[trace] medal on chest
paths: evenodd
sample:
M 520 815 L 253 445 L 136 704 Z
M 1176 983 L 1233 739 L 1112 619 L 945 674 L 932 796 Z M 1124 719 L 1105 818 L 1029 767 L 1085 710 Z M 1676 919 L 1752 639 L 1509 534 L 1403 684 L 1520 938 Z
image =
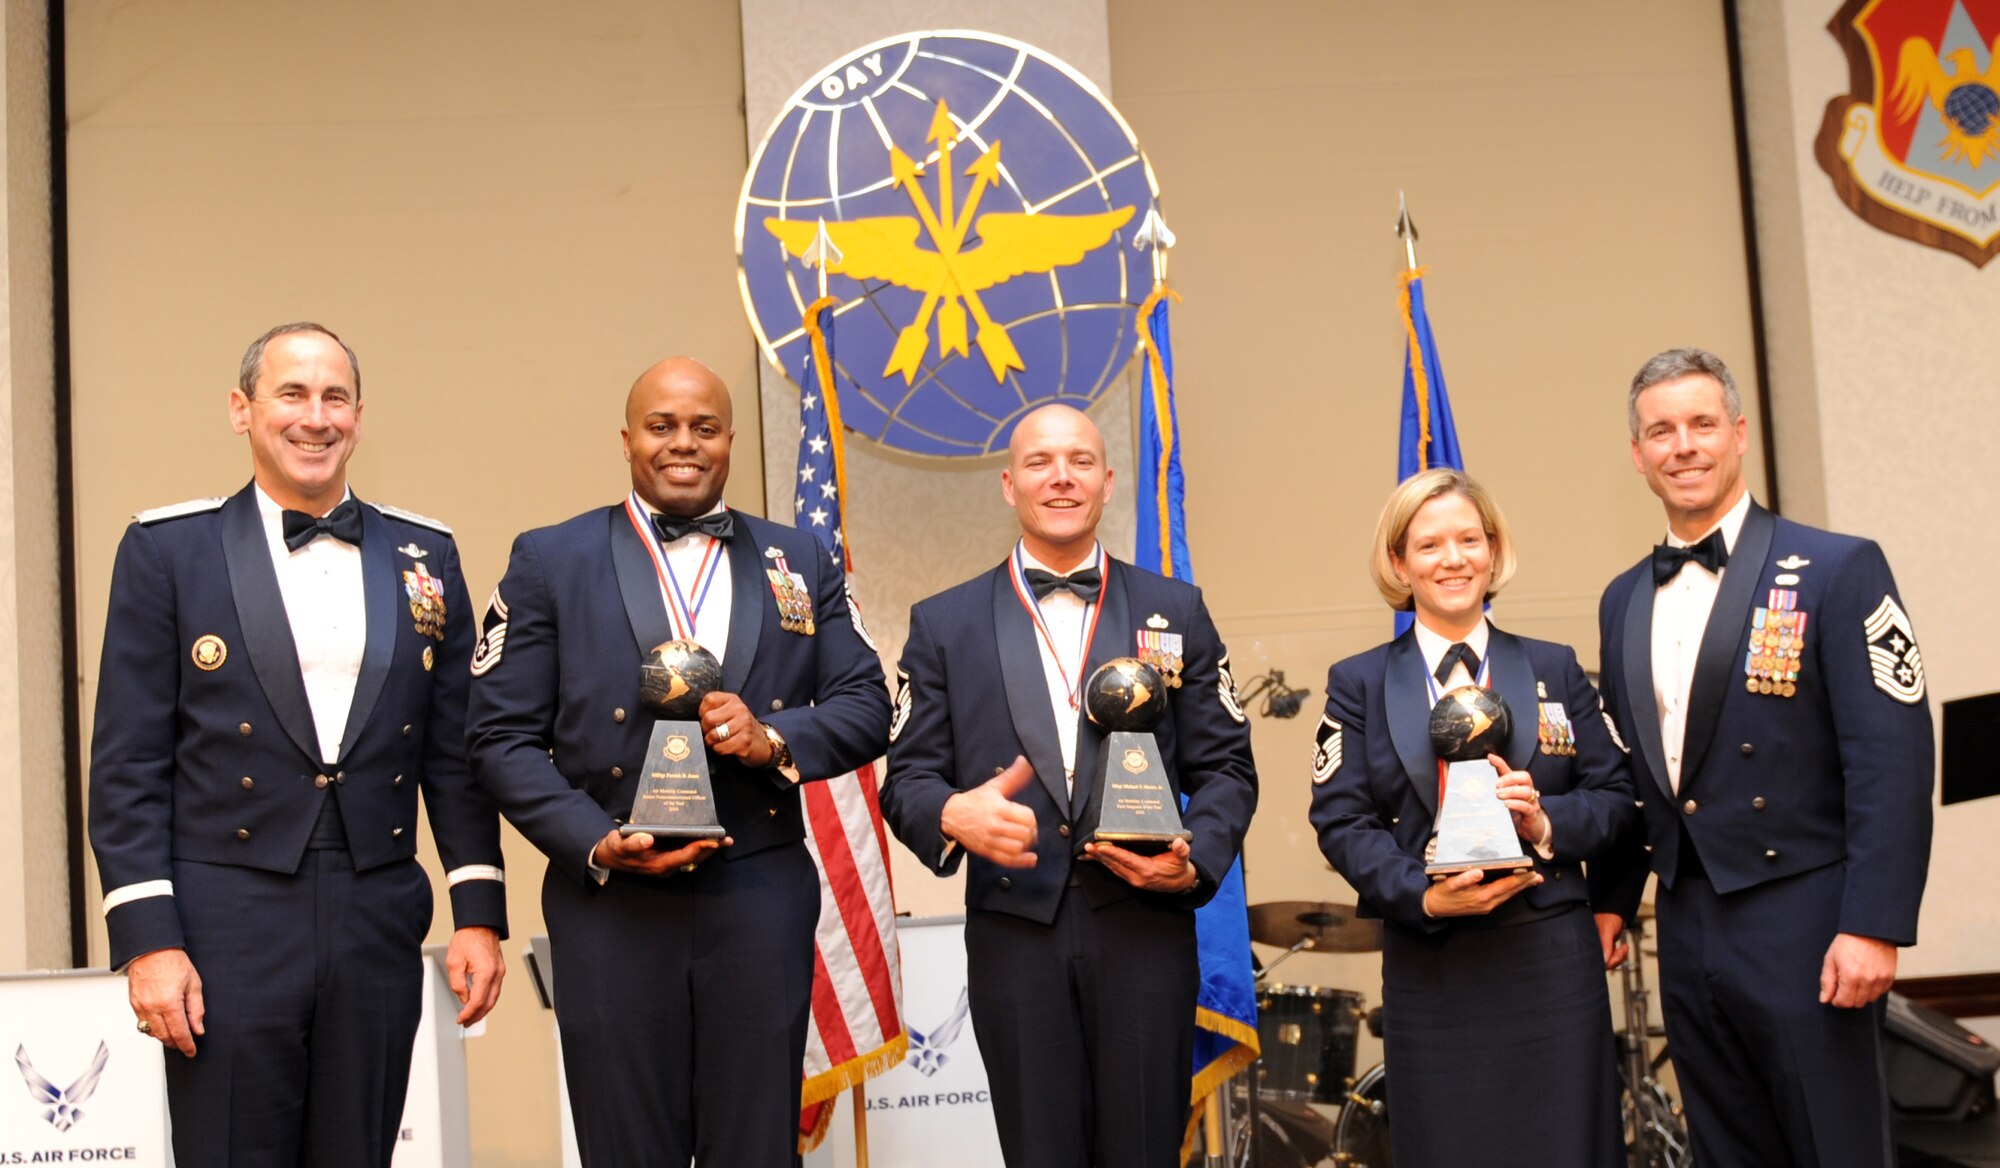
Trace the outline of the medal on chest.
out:
M 1137 655 L 1140 660 L 1158 671 L 1165 686 L 1178 689 L 1182 684 L 1181 673 L 1184 667 L 1182 634 L 1167 631 L 1168 621 L 1157 613 L 1147 620 L 1148 627 L 1136 631 Z
M 1755 694 L 1790 698 L 1797 694 L 1808 614 L 1798 608 L 1797 589 L 1769 589 L 1766 605 L 1753 610 L 1745 663 L 1746 691 Z
M 425 564 L 419 560 L 412 568 L 401 573 L 416 633 L 439 641 L 443 640 L 446 608 L 441 581 L 429 574 Z
M 1540 754 L 1567 757 L 1577 754 L 1573 728 L 1562 703 L 1547 701 L 1546 683 L 1537 681 L 1538 704 L 1538 739 Z
M 816 635 L 816 624 L 812 598 L 803 576 L 791 571 L 785 557 L 776 547 L 766 549 L 766 556 L 774 561 L 766 570 L 766 575 L 779 611 L 781 628 L 788 632 L 806 636 Z

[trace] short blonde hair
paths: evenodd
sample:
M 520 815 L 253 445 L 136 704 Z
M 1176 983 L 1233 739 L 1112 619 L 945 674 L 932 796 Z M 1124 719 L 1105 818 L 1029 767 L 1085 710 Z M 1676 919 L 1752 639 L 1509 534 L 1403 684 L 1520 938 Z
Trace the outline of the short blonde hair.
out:
M 1397 577 L 1394 559 L 1403 555 L 1408 531 L 1417 513 L 1430 501 L 1446 494 L 1458 494 L 1469 500 L 1479 514 L 1492 550 L 1491 577 L 1486 595 L 1488 599 L 1498 594 L 1515 573 L 1517 561 L 1509 526 L 1489 491 L 1459 470 L 1436 468 L 1406 478 L 1390 495 L 1378 521 L 1368 565 L 1377 590 L 1394 610 L 1413 611 L 1412 589 Z

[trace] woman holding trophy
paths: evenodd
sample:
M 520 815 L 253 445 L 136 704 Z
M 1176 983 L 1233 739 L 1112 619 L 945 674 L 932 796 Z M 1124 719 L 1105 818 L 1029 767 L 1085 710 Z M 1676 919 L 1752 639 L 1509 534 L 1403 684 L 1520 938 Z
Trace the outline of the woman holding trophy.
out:
M 1622 1136 L 1602 947 L 1592 920 L 1582 862 L 1606 852 L 1637 817 L 1629 773 L 1590 683 L 1569 647 L 1509 635 L 1486 620 L 1485 603 L 1511 579 L 1517 558 L 1506 523 L 1488 492 L 1460 472 L 1438 468 L 1412 476 L 1393 491 L 1379 519 L 1369 563 L 1378 589 L 1394 610 L 1414 612 L 1414 626 L 1398 638 L 1333 665 L 1315 751 L 1311 816 L 1324 855 L 1358 893 L 1362 913 L 1384 919 L 1385 1061 L 1395 1084 L 1390 1133 L 1398 1168 L 1526 1165 L 1600 1168 L 1622 1162 Z

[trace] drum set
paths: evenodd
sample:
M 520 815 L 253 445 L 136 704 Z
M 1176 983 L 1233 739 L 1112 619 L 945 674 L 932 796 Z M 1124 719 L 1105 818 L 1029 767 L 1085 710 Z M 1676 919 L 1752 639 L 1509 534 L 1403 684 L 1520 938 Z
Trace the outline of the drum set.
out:
M 1256 989 L 1261 1056 L 1219 1091 L 1221 1115 L 1209 1142 L 1208 1168 L 1309 1168 L 1328 1163 L 1344 1168 L 1392 1168 L 1388 1066 L 1380 1062 L 1356 1076 L 1358 1037 L 1363 1026 L 1378 1039 L 1382 1032 L 1382 1007 L 1366 1008 L 1364 994 L 1349 990 L 1274 982 L 1272 971 L 1299 952 L 1362 953 L 1381 949 L 1381 922 L 1357 917 L 1354 906 L 1324 902 L 1284 901 L 1249 906 L 1251 939 L 1285 951 L 1260 970 Z M 1667 1060 L 1663 1031 L 1649 1021 L 1649 993 L 1640 954 L 1649 913 L 1644 911 L 1625 935 L 1629 955 L 1619 969 L 1623 1028 L 1616 1034 L 1628 1168 L 1689 1168 L 1691 1158 L 1681 1109 L 1657 1076 Z

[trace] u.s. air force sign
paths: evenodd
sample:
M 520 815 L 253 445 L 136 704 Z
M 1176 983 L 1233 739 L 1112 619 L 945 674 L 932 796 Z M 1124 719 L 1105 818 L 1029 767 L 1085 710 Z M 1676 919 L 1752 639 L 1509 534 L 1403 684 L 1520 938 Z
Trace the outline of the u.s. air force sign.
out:
M 1158 186 L 1131 130 L 1097 89 L 1062 62 L 1025 44 L 981 32 L 914 33 L 860 48 L 806 82 L 783 108 L 751 161 L 737 212 L 736 235 L 745 305 L 766 357 L 796 382 L 810 347 L 801 316 L 818 295 L 818 275 L 806 262 L 823 223 L 830 248 L 828 292 L 841 301 L 833 326 L 833 360 L 846 428 L 899 450 L 930 456 L 980 456 L 1004 448 L 1016 420 L 1038 405 L 1059 400 L 1087 408 L 1116 380 L 1135 349 L 1135 308 L 1151 288 L 1151 257 L 1132 248 L 1132 236 L 1156 198 Z
M 1957 254 L 1980 267 L 2000 251 L 2000 0 L 1848 0 L 1828 27 L 1848 53 L 1852 91 L 1828 104 L 1815 153 L 1845 203 L 1866 221 L 1887 232 Z

